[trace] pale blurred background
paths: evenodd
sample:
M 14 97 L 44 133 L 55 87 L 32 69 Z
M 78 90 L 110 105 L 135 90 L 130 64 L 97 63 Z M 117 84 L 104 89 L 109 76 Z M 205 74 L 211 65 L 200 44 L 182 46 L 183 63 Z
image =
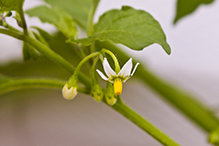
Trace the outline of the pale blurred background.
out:
M 160 146 L 161 144 L 109 107 L 102 103 L 97 103 L 90 97 L 79 94 L 73 101 L 67 101 L 62 98 L 60 90 L 39 90 L 33 89 L 27 90 L 17 91 L 1 95 L 0 110 L 0 146 L 60 146 L 64 145 L 69 146 L 109 146 L 113 145 L 128 146 Z M 219 84 L 219 40 L 219 16 L 219 0 L 211 4 L 199 7 L 193 14 L 181 20 L 175 25 L 172 24 L 175 14 L 176 0 L 118 0 L 102 0 L 99 5 L 94 21 L 98 21 L 98 16 L 108 10 L 115 8 L 120 9 L 122 5 L 129 5 L 137 9 L 143 9 L 151 13 L 154 18 L 158 20 L 167 36 L 167 40 L 172 49 L 172 53 L 168 56 L 159 45 L 153 45 L 140 52 L 129 51 L 133 56 L 138 56 L 141 65 L 147 65 L 151 70 L 164 79 L 186 90 L 196 96 L 208 106 L 213 108 L 216 112 L 219 107 L 219 92 L 218 88 Z M 125 103 L 135 110 L 183 146 L 211 146 L 207 142 L 207 134 L 156 94 L 136 79 L 132 78 L 124 86 L 122 97 Z M 12 38 L 0 34 L 0 63 L 4 64 L 14 59 L 22 62 L 22 43 Z M 56 31 L 50 24 L 41 24 L 38 19 L 26 17 L 28 25 L 36 25 L 42 27 L 50 32 Z M 42 1 L 34 0 L 26 0 L 24 6 L 26 10 L 42 3 Z

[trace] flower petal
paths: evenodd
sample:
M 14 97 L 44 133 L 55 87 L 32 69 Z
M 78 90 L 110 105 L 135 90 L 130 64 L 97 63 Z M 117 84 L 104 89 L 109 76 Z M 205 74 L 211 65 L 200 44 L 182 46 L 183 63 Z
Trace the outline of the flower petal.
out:
M 131 74 L 132 77 L 135 71 L 136 71 L 137 67 L 140 63 L 138 62 L 135 66 Z
M 106 57 L 105 59 L 104 57 L 103 66 L 104 70 L 108 77 L 111 78 L 111 76 L 116 76 L 116 74 L 112 69 L 109 64 Z
M 132 68 L 132 58 L 130 58 L 125 64 L 122 68 L 118 74 L 120 76 L 127 77 L 125 76 L 130 76 L 130 75 Z
M 103 79 L 107 81 L 108 80 L 109 80 L 102 72 L 97 69 L 96 70 L 101 77 Z

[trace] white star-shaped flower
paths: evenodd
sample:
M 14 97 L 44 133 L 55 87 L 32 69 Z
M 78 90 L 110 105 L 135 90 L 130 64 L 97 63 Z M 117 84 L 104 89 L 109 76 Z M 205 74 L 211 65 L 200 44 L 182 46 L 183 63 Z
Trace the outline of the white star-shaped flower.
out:
M 104 58 L 103 65 L 104 70 L 105 72 L 108 77 L 107 77 L 100 71 L 98 69 L 96 70 L 98 73 L 103 79 L 112 83 L 114 83 L 114 90 L 115 94 L 120 95 L 121 95 L 122 91 L 122 82 L 126 82 L 132 75 L 133 77 L 134 71 L 135 73 L 137 66 L 140 64 L 138 63 L 136 64 L 132 72 L 131 71 L 133 66 L 132 62 L 132 58 L 129 59 L 124 65 L 121 70 L 117 73 L 114 71 L 113 70 L 110 66 L 107 60 L 107 58 Z

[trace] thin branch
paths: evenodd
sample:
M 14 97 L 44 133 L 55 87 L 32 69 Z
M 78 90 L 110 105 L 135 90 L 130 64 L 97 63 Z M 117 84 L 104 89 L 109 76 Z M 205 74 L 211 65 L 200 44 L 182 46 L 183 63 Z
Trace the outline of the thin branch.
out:
M 29 78 L 23 78 L 21 79 L 10 79 L 3 82 L 1 82 L 0 87 L 0 94 L 3 94 L 11 91 L 23 89 L 38 88 L 50 88 L 61 89 L 64 85 L 67 82 L 65 81 L 54 79 L 41 78 L 32 79 L 34 78 L 27 79 Z M 78 92 L 86 94 L 90 93 L 90 91 L 86 89 L 82 88 L 78 88 Z
M 8 30 L 6 29 L 1 29 L 0 27 L 0 33 L 8 35 L 18 39 L 26 42 L 33 46 L 34 48 L 44 55 L 57 64 L 61 66 L 71 73 L 72 74 L 74 73 L 75 67 L 58 54 L 53 51 L 49 48 L 43 44 L 36 40 L 27 36 L 22 35 L 22 34 L 15 31 Z M 84 74 L 80 73 L 79 76 L 79 80 L 87 86 L 87 88 L 90 88 L 91 83 L 90 79 L 86 76 Z

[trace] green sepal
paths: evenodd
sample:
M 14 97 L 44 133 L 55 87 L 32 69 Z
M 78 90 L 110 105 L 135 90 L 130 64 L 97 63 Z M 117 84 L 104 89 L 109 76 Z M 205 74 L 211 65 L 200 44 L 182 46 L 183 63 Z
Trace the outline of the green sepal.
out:
M 73 73 L 74 74 L 70 77 L 68 82 L 67 83 L 69 88 L 72 87 L 77 87 L 78 85 L 77 86 L 78 79 L 78 75 L 76 75 Z

